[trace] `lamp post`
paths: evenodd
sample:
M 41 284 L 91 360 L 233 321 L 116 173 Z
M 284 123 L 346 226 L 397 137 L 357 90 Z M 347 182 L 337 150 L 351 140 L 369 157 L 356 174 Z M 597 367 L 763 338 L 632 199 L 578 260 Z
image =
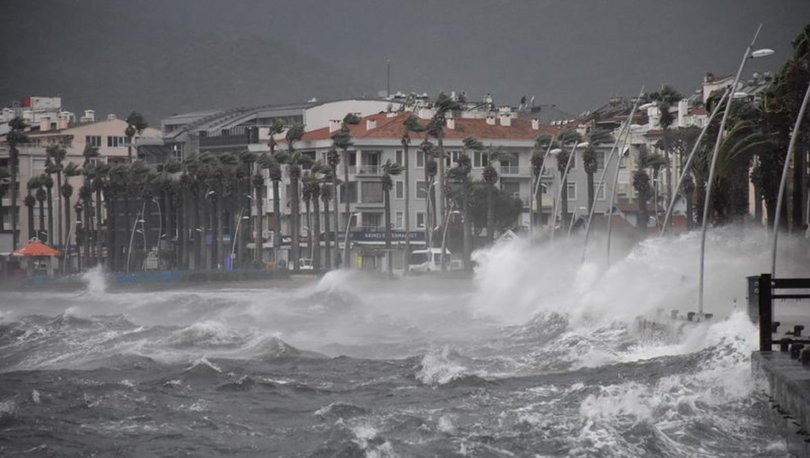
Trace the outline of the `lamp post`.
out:
M 160 249 L 160 241 L 163 236 L 162 229 L 162 213 L 159 201 L 156 197 L 154 197 L 150 200 L 153 202 L 157 205 L 159 216 L 159 228 L 158 235 L 156 243 L 158 252 Z
M 675 188 L 675 192 L 672 197 L 667 209 L 662 227 L 660 233 L 661 236 L 665 234 L 667 229 L 668 225 L 677 197 L 678 190 L 680 190 L 682 183 L 688 173 L 695 154 L 703 138 L 717 113 L 722 105 L 724 100 L 728 96 L 732 89 L 730 86 L 723 94 L 714 108 L 701 132 L 696 140 L 684 166 L 683 167 Z
M 567 186 L 566 179 L 571 166 L 572 161 L 574 160 L 577 148 L 582 147 L 586 147 L 590 144 L 587 142 L 582 142 L 578 143 L 574 143 L 566 164 L 565 168 L 561 176 L 556 198 L 551 217 L 552 230 L 551 235 L 551 240 L 553 243 L 554 237 L 557 214 L 561 209 L 561 202 L 563 186 Z M 563 216 L 561 214 L 561 225 Z M 558 156 L 559 152 L 554 156 Z
M 349 229 L 352 217 L 359 216 L 359 213 L 354 212 L 350 214 L 347 220 L 345 233 L 344 234 L 344 261 L 343 259 L 344 266 L 351 266 L 348 262 L 349 250 Z
M 703 315 L 704 301 L 705 265 L 705 244 L 707 227 L 707 223 L 711 198 L 712 185 L 716 166 L 718 150 L 723 137 L 725 126 L 732 103 L 731 97 L 726 104 L 716 140 L 713 150 L 706 189 L 702 219 L 700 254 L 699 289 L 699 295 L 698 312 L 701 317 Z M 751 42 L 746 49 L 739 67 L 732 84 L 730 91 L 736 91 L 736 87 L 746 62 L 751 58 L 764 57 L 773 54 L 773 51 L 769 49 L 762 49 L 751 52 L 762 26 L 760 24 Z
M 445 271 L 445 267 L 446 259 L 445 261 L 446 249 L 446 243 L 447 233 L 449 225 L 450 215 L 456 214 L 460 214 L 461 212 L 457 210 L 452 210 L 455 206 L 451 201 L 451 206 L 449 209 L 448 215 L 445 222 L 443 231 L 441 253 L 442 271 Z
M 534 187 L 532 195 L 532 202 L 533 204 L 537 202 L 537 194 L 541 186 L 542 176 L 545 169 L 545 165 L 549 155 L 551 154 L 554 143 L 554 138 L 549 139 L 549 144 L 544 154 L 541 166 L 537 176 L 537 180 Z M 534 212 L 530 212 L 530 241 L 534 241 L 534 229 L 535 221 L 533 220 Z M 538 216 L 542 216 L 542 203 L 537 210 Z M 561 151 L 559 150 L 554 150 L 557 151 L 555 155 Z
M 573 212 L 572 211 L 572 216 L 570 220 L 569 225 L 567 236 L 569 239 L 571 235 L 574 222 L 575 222 L 578 211 L 583 211 L 583 214 L 587 209 L 588 208 L 584 206 L 580 206 L 580 207 L 575 208 Z
M 640 90 L 639 95 L 634 102 L 627 120 L 620 130 L 608 155 L 607 160 L 604 161 L 604 167 L 599 181 L 600 185 L 597 189 L 597 195 L 600 188 L 606 194 L 607 192 L 605 180 L 609 165 L 616 155 L 617 149 L 622 137 L 629 133 L 630 128 L 640 101 L 644 93 L 644 85 Z M 586 226 L 581 262 L 584 262 L 586 258 L 591 224 L 595 210 L 597 199 L 594 199 L 590 209 Z M 608 210 L 609 218 L 608 225 L 610 228 L 610 217 L 612 217 L 612 203 L 616 185 L 614 182 L 611 192 L 610 207 Z M 618 177 L 619 164 L 621 157 L 617 157 L 616 171 Z
M 249 219 L 249 216 L 243 214 L 245 210 L 242 210 L 239 217 L 238 217 L 234 232 L 232 243 L 231 258 L 232 267 L 233 265 L 233 260 L 235 257 L 235 252 L 237 244 L 239 234 L 239 230 L 241 221 Z
M 776 268 L 777 244 L 782 202 L 788 174 L 790 158 L 793 152 L 798 135 L 810 95 L 810 86 L 808 86 L 797 118 L 792 133 L 788 149 L 785 156 L 778 195 L 775 216 L 773 225 L 772 246 L 772 254 L 771 275 L 773 278 L 776 274 Z

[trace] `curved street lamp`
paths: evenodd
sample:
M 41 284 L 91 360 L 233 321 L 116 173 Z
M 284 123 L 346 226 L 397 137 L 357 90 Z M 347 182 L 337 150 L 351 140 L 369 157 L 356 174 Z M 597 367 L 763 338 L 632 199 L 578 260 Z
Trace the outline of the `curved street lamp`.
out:
M 772 246 L 772 253 L 771 276 L 775 278 L 776 272 L 776 256 L 778 235 L 778 231 L 781 213 L 781 209 L 788 172 L 790 159 L 794 149 L 798 134 L 810 96 L 810 86 L 808 86 L 797 118 L 792 133 L 788 149 L 786 153 L 780 184 L 774 221 L 773 225 Z
M 721 143 L 732 100 L 730 98 L 726 104 L 716 140 L 713 150 L 706 189 L 702 219 L 700 254 L 699 291 L 698 315 L 702 317 L 704 306 L 705 260 L 705 245 L 708 215 L 711 199 L 711 194 L 719 147 Z M 752 52 L 752 49 L 761 29 L 762 25 L 760 24 L 751 42 L 746 49 L 742 60 L 731 86 L 731 90 L 735 91 L 744 66 L 748 59 L 758 57 L 764 57 L 773 54 L 773 51 L 769 49 L 761 49 Z
M 344 236 L 344 255 L 343 264 L 345 268 L 350 268 L 350 263 L 348 262 L 349 252 L 349 230 L 351 221 L 353 217 L 359 216 L 359 213 L 355 212 L 351 213 L 347 219 L 346 228 Z
M 553 243 L 557 216 L 558 211 L 561 211 L 560 201 L 562 197 L 562 191 L 564 183 L 567 187 L 566 179 L 571 166 L 572 161 L 574 160 L 577 148 L 585 148 L 589 146 L 589 142 L 580 142 L 573 145 L 572 149 L 567 161 L 564 171 L 561 176 L 556 199 L 555 200 L 554 211 L 553 211 L 551 224 L 552 224 L 551 240 Z M 562 215 L 561 217 L 561 225 L 563 222 Z M 558 156 L 558 152 L 555 156 Z

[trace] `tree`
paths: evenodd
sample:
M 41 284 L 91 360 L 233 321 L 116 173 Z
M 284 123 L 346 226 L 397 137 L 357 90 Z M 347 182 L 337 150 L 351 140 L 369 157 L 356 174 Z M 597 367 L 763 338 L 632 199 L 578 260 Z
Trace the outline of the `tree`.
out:
M 3 206 L 3 200 L 6 193 L 9 187 L 9 183 L 11 175 L 9 169 L 6 167 L 0 167 L 0 231 L 4 231 L 5 229 L 4 213 Z
M 324 176 L 329 174 L 330 168 L 317 160 L 311 167 L 309 172 L 304 178 L 304 194 L 308 197 L 307 201 L 308 227 L 308 244 L 312 253 L 312 262 L 313 268 L 316 273 L 320 270 L 321 263 L 320 236 L 320 208 L 321 184 L 324 180 Z M 310 217 L 309 212 L 309 202 L 312 203 L 314 218 Z
M 325 241 L 326 247 L 325 253 L 326 257 L 324 264 L 328 270 L 334 266 L 333 259 L 336 259 L 337 253 L 337 242 L 336 238 L 337 234 L 337 230 L 332 231 L 330 224 L 330 216 L 329 203 L 333 201 L 334 191 L 332 186 L 325 184 L 321 188 L 321 199 L 324 205 L 324 233 L 327 234 L 333 233 L 333 237 L 332 241 L 328 235 Z M 332 248 L 334 245 L 334 253 L 330 255 Z M 335 212 L 337 212 L 337 206 L 335 206 Z
M 434 182 L 437 171 L 437 162 L 434 158 L 436 151 L 432 143 L 425 139 L 420 145 L 420 150 L 423 154 L 425 187 L 426 212 L 425 221 L 425 232 L 426 248 L 433 248 L 433 223 L 435 211 L 434 188 Z
M 71 220 L 70 215 L 70 202 L 73 192 L 73 187 L 67 180 L 60 188 L 60 193 L 63 199 L 63 215 L 66 227 L 65 236 L 63 244 L 63 249 L 66 253 L 64 259 L 68 260 L 67 254 L 70 253 L 70 247 L 69 232 Z M 66 274 L 69 268 L 66 261 L 62 266 L 62 272 Z
M 495 212 L 495 226 L 497 231 L 504 231 L 514 227 L 519 217 L 523 210 L 523 204 L 520 199 L 515 198 L 504 191 L 500 189 L 496 189 L 493 196 Z M 483 182 L 474 182 L 471 187 L 470 202 L 470 215 L 474 233 L 480 235 L 486 227 L 488 223 L 488 218 L 486 204 L 490 191 L 488 185 Z
M 343 172 L 344 178 L 340 190 L 341 197 L 344 201 L 344 219 L 347 225 L 350 219 L 350 202 L 348 190 L 349 183 L 348 174 L 348 148 L 353 144 L 351 135 L 350 126 L 360 124 L 360 118 L 354 114 L 350 113 L 343 118 L 341 127 L 332 135 L 333 147 L 339 149 L 343 152 Z M 348 244 L 344 247 L 343 262 L 349 267 L 348 258 Z M 336 227 L 341 227 L 336 214 L 335 221 Z
M 435 214 L 443 218 L 442 214 L 444 210 L 445 202 L 445 165 L 444 158 L 446 157 L 443 143 L 444 135 L 444 127 L 446 123 L 447 114 L 460 109 L 460 104 L 442 91 L 438 96 L 434 104 L 435 113 L 428 124 L 427 129 L 428 134 L 437 139 L 438 153 L 440 160 L 438 165 L 439 185 L 439 192 Z
M 67 153 L 64 147 L 60 144 L 56 143 L 51 145 L 46 148 L 46 153 L 47 157 L 46 162 L 46 172 L 55 173 L 56 177 L 57 192 L 61 193 L 62 183 L 62 174 L 64 167 L 63 162 Z M 58 241 L 60 245 L 65 246 L 64 235 L 62 231 L 62 223 L 61 218 L 57 221 L 58 233 L 58 238 L 52 236 L 53 240 Z M 49 227 L 53 224 L 49 223 Z
M 557 156 L 557 167 L 561 178 L 559 195 L 560 199 L 556 204 L 560 210 L 559 212 L 561 220 L 560 227 L 564 229 L 567 227 L 568 215 L 568 206 L 567 173 L 570 168 L 569 162 L 575 162 L 575 155 L 572 159 L 569 152 L 566 149 L 566 145 L 579 143 L 582 139 L 581 135 L 573 129 L 566 129 L 559 134 L 557 139 L 563 148 Z M 576 152 L 576 146 L 572 150 L 574 156 Z M 556 225 L 556 221 L 552 220 L 552 225 Z M 553 219 L 557 217 L 556 212 L 552 217 Z
M 128 160 L 131 164 L 133 160 L 132 153 L 132 139 L 136 134 L 141 134 L 148 126 L 148 125 L 145 119 L 139 112 L 132 111 L 126 120 L 127 126 L 124 133 L 127 138 L 128 152 Z
M 589 133 L 588 138 L 588 145 L 583 152 L 583 167 L 587 177 L 588 205 L 588 211 L 593 207 L 595 190 L 594 189 L 594 175 L 597 171 L 599 167 L 596 148 L 599 144 L 615 142 L 615 140 L 608 130 L 596 129 Z
M 632 185 L 637 194 L 638 211 L 637 226 L 642 233 L 646 232 L 648 218 L 647 203 L 654 196 L 647 169 L 654 169 L 654 176 L 657 176 L 661 166 L 664 165 L 664 159 L 660 154 L 654 153 L 650 153 L 645 149 L 640 149 L 637 161 L 637 169 L 634 171 Z
M 338 241 L 339 223 L 338 216 L 338 190 L 337 166 L 340 162 L 340 156 L 334 146 L 327 152 L 327 162 L 331 172 L 332 188 L 327 194 L 325 191 L 324 195 L 331 195 L 334 201 L 333 207 L 335 212 L 335 227 L 333 241 L 334 241 L 332 258 L 331 261 L 335 264 L 330 264 L 330 268 L 335 268 L 336 270 L 339 266 Z M 326 214 L 326 231 L 329 232 L 329 215 L 328 204 L 325 202 Z
M 411 142 L 410 133 L 412 132 L 416 133 L 424 131 L 424 127 L 420 125 L 416 116 L 409 114 L 403 122 L 403 134 L 401 139 L 401 143 L 403 147 L 404 165 L 403 163 L 405 177 L 404 182 L 405 206 L 404 210 L 405 214 L 405 264 L 407 265 L 408 259 L 410 259 L 410 231 L 411 227 L 410 222 L 410 200 L 411 196 L 410 191 L 410 160 L 409 147 Z M 406 267 L 405 272 L 409 270 Z
M 663 130 L 662 141 L 667 178 L 666 181 L 666 194 L 667 202 L 671 201 L 672 191 L 672 184 L 671 186 L 672 174 L 670 169 L 671 165 L 668 143 L 668 129 L 674 123 L 675 118 L 670 111 L 671 106 L 676 104 L 684 97 L 670 85 L 664 84 L 661 89 L 661 91 L 650 94 L 651 99 L 658 102 L 658 106 L 660 113 L 660 117 L 659 122 Z
M 276 118 L 271 126 L 269 132 L 269 140 L 268 144 L 270 151 L 269 158 L 261 166 L 268 169 L 268 176 L 272 182 L 273 186 L 273 214 L 274 218 L 273 235 L 273 261 L 278 267 L 281 245 L 281 228 L 280 183 L 282 176 L 280 163 L 284 161 L 277 160 L 275 148 L 276 146 L 275 136 L 281 134 L 285 127 L 284 123 Z
M 300 210 L 299 199 L 300 195 L 299 184 L 299 180 L 301 176 L 301 165 L 309 159 L 294 149 L 294 142 L 299 141 L 303 136 L 305 127 L 301 124 L 294 124 L 288 129 L 286 135 L 288 160 L 287 158 L 288 172 L 290 180 L 291 196 L 291 222 L 292 244 L 291 250 L 294 266 L 293 270 L 298 273 L 299 269 L 298 261 L 300 254 Z
M 382 169 L 383 175 L 381 179 L 384 196 L 385 232 L 385 241 L 387 257 L 387 269 L 389 277 L 393 279 L 393 264 L 391 242 L 391 225 L 390 192 L 393 186 L 392 176 L 400 175 L 404 169 L 401 165 L 395 163 L 388 159 L 383 165 Z
M 41 176 L 41 183 L 45 191 L 48 211 L 48 215 L 47 222 L 48 220 L 46 235 L 47 233 L 47 239 L 42 241 L 46 241 L 50 245 L 54 245 L 53 216 L 53 197 L 52 193 L 54 184 L 54 181 L 48 172 L 53 170 L 52 166 L 48 165 L 46 159 L 46 167 L 45 169 L 46 173 Z
M 28 137 L 24 132 L 28 126 L 21 117 L 14 117 L 8 124 L 10 129 L 6 136 L 6 141 L 9 146 L 9 157 L 10 175 L 11 181 L 10 185 L 11 189 L 11 217 L 13 248 L 16 249 L 19 241 L 19 236 L 17 231 L 19 206 L 17 202 L 18 194 L 18 186 L 17 181 L 19 169 L 19 152 L 16 146 L 28 142 Z M 29 212 L 32 212 L 30 205 Z
M 472 251 L 471 220 L 469 213 L 470 205 L 469 207 L 471 188 L 469 174 L 471 170 L 471 162 L 469 156 L 465 153 L 461 153 L 456 160 L 457 165 L 448 171 L 448 176 L 456 185 L 458 190 L 454 194 L 459 202 L 461 207 L 463 226 L 463 263 L 465 271 L 472 271 L 472 266 L 470 256 Z M 445 252 L 443 246 L 442 253 L 442 270 L 445 270 Z

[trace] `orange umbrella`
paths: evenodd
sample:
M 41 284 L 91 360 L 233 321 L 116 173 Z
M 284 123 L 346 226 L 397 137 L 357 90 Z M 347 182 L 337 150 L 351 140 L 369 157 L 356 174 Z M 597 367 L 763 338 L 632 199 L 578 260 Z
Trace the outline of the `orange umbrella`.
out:
M 38 241 L 31 241 L 21 248 L 13 252 L 13 255 L 18 256 L 58 256 L 60 252 Z

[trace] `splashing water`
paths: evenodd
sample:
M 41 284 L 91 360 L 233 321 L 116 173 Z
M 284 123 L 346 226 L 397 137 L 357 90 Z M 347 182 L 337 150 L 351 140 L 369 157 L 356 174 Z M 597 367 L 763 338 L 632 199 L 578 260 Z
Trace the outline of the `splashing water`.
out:
M 354 271 L 337 271 L 305 284 L 277 280 L 257 289 L 234 284 L 221 288 L 105 293 L 102 270 L 86 274 L 89 294 L 77 295 L 46 292 L 0 297 L 0 429 L 7 440 L 0 444 L 0 454 L 16 455 L 36 447 L 41 454 L 109 454 L 123 449 L 134 455 L 164 454 L 181 449 L 200 454 L 394 456 L 527 456 L 784 456 L 787 451 L 763 419 L 766 407 L 750 374 L 749 356 L 756 343 L 756 328 L 731 304 L 745 296 L 745 277 L 767 269 L 768 239 L 759 233 L 729 229 L 710 232 L 706 308 L 720 318 L 696 326 L 665 322 L 666 331 L 645 335 L 635 325 L 637 315 L 656 316 L 658 309 L 695 309 L 698 237 L 645 240 L 609 266 L 598 260 L 599 245 L 583 265 L 575 237 L 553 246 L 530 246 L 520 239 L 475 253 L 479 266 L 473 279 L 403 278 L 389 282 Z M 779 268 L 800 273 L 806 263 L 801 242 L 784 241 L 792 256 Z
M 103 272 L 103 266 L 97 265 L 82 274 L 82 281 L 86 286 L 86 293 L 93 295 L 105 294 L 107 286 L 104 270 Z

